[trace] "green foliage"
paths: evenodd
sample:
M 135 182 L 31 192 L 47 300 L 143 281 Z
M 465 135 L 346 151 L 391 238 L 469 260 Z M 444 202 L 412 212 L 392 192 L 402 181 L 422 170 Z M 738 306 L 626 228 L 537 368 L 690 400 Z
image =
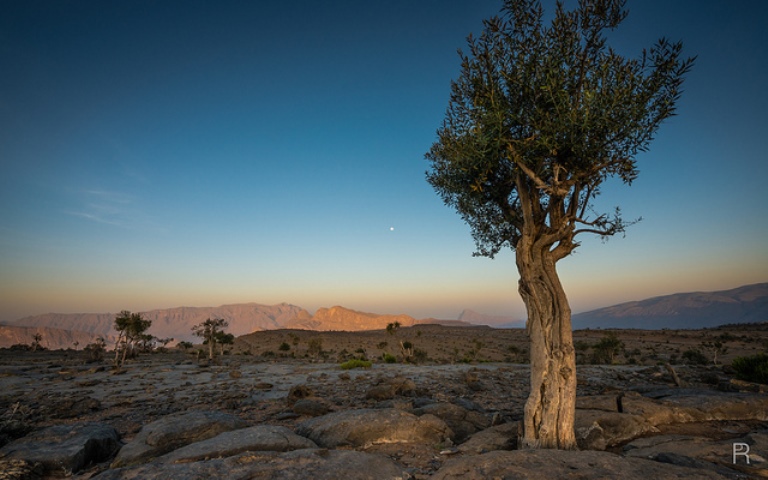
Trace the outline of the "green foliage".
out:
M 278 349 L 281 351 L 288 351 L 292 348 L 291 347 L 287 342 L 282 342 L 279 347 Z
M 129 351 L 135 355 L 135 348 L 139 342 L 147 340 L 146 331 L 153 324 L 151 320 L 143 318 L 141 314 L 123 310 L 115 318 L 114 328 L 118 333 L 118 338 L 115 350 L 115 358 L 114 362 L 116 367 L 120 367 L 124 364 Z
M 386 363 L 392 364 L 397 362 L 397 358 L 393 355 L 389 353 L 383 353 L 382 356 L 382 360 Z
M 234 336 L 224 333 L 223 329 L 228 326 L 228 322 L 222 318 L 208 318 L 208 319 L 192 327 L 193 334 L 204 339 L 204 344 L 208 344 L 209 354 L 209 359 L 213 361 L 214 355 L 214 347 L 216 343 L 222 343 L 222 355 L 223 353 L 223 344 L 228 343 L 233 343 L 234 340 Z
M 477 246 L 476 255 L 492 257 L 504 247 L 516 248 L 524 232 L 534 229 L 547 246 L 558 244 L 565 255 L 579 245 L 573 238 L 584 232 L 606 237 L 623 232 L 626 226 L 617 208 L 615 214 L 594 212 L 591 208 L 604 180 L 614 176 L 629 184 L 637 177 L 636 154 L 646 150 L 661 123 L 674 114 L 684 78 L 693 65 L 694 58 L 682 59 L 682 44 L 661 39 L 636 59 L 625 59 L 607 45 L 605 33 L 617 27 L 627 16 L 623 1 L 580 2 L 575 11 L 567 11 L 559 3 L 550 27 L 544 24 L 543 8 L 536 0 L 506 0 L 500 16 L 486 20 L 482 34 L 468 39 L 468 53 L 460 52 L 461 73 L 452 84 L 450 102 L 437 140 L 425 156 L 432 166 L 426 178 L 448 206 L 454 207 L 470 227 Z
M 178 341 L 177 347 L 180 348 L 185 351 L 186 351 L 194 346 L 193 345 L 191 342 L 187 341 L 180 341 L 179 343 Z
M 351 359 L 341 364 L 340 367 L 345 370 L 357 368 L 369 368 L 372 366 L 372 362 L 367 360 Z
M 732 366 L 736 372 L 737 378 L 747 381 L 764 384 L 768 384 L 768 354 L 764 353 L 745 357 L 738 357 L 733 360 Z

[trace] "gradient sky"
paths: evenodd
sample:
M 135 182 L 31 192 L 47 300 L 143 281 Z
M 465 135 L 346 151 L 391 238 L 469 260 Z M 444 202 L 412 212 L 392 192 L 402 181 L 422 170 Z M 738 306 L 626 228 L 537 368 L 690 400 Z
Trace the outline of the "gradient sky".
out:
M 47 312 L 104 312 L 245 302 L 297 304 L 310 310 L 338 304 L 365 311 L 454 318 L 464 309 L 524 318 L 524 307 L 517 293 L 517 272 L 511 250 L 493 260 L 471 257 L 474 248 L 469 229 L 454 211 L 444 206 L 425 180 L 424 154 L 435 140 L 447 106 L 450 81 L 460 73 L 456 50 L 501 6 L 499 1 L 160 1 L 1 1 L 0 13 L 0 322 Z M 649 152 L 639 157 L 640 178 L 630 187 L 611 181 L 599 201 L 603 207 L 621 206 L 627 217 L 644 217 L 626 236 L 605 242 L 590 238 L 558 266 L 574 312 L 656 295 L 695 290 L 717 290 L 768 280 L 768 153 L 768 3 L 763 0 L 630 0 L 630 17 L 609 38 L 620 52 L 634 57 L 661 36 L 684 40 L 686 54 L 699 56 L 687 79 L 677 115 L 662 126 Z

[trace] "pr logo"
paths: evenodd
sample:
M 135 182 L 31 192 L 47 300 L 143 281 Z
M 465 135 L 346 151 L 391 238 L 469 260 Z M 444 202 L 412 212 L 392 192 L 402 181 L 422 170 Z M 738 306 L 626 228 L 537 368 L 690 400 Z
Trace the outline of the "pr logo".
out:
M 733 464 L 737 464 L 737 457 L 741 456 L 745 457 L 746 464 L 750 464 L 749 453 L 750 448 L 748 444 L 744 443 L 737 442 L 733 444 L 733 461 L 732 459 Z

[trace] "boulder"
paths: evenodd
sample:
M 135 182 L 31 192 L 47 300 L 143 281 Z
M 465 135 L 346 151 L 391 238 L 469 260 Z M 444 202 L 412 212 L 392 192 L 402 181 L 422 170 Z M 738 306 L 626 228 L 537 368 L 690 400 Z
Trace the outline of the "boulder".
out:
M 443 420 L 451 429 L 454 433 L 453 441 L 457 442 L 461 442 L 474 433 L 489 427 L 491 423 L 489 418 L 482 414 L 474 411 L 470 411 L 457 405 L 446 402 L 440 402 L 427 405 L 414 410 L 413 413 L 420 416 L 427 414 L 433 415 Z
M 323 400 L 315 397 L 303 398 L 296 401 L 293 405 L 292 410 L 298 415 L 303 415 L 315 417 L 329 413 L 331 409 Z
M 226 458 L 188 463 L 151 463 L 139 466 L 109 470 L 92 478 L 96 480 L 144 480 L 165 479 L 208 480 L 214 478 L 264 479 L 299 480 L 311 479 L 316 480 L 403 480 L 411 477 L 406 470 L 385 456 L 345 450 L 303 449 L 284 453 L 272 452 L 249 452 Z
M 192 411 L 167 416 L 146 425 L 142 428 L 133 440 L 121 449 L 112 465 L 113 468 L 131 465 L 144 462 L 150 459 L 164 454 L 186 445 L 213 437 L 224 432 L 247 427 L 247 423 L 234 415 L 213 411 Z
M 506 480 L 547 480 L 563 478 L 645 480 L 651 478 L 655 480 L 706 479 L 714 480 L 728 478 L 716 473 L 704 470 L 684 467 L 635 458 L 625 458 L 608 452 L 548 450 L 517 450 L 513 451 L 496 451 L 485 454 L 453 458 L 446 461 L 429 480 L 474 480 L 502 478 Z
M 102 423 L 79 423 L 70 425 L 58 425 L 39 430 L 6 445 L 0 451 L 0 460 L 23 460 L 30 464 L 39 464 L 43 473 L 47 475 L 69 475 L 80 470 L 90 464 L 102 462 L 109 459 L 120 447 L 119 435 L 113 427 Z
M 427 414 L 420 417 L 397 409 L 389 408 L 387 409 L 361 409 L 336 412 L 308 420 L 297 426 L 296 433 L 312 440 L 320 446 L 326 448 L 334 448 L 340 446 L 361 446 L 380 443 L 439 443 L 451 438 L 453 433 L 444 421 L 432 415 Z
M 498 450 L 511 450 L 516 449 L 520 426 L 517 422 L 498 425 L 485 429 L 474 434 L 466 441 L 458 446 L 458 451 L 468 454 L 478 454 Z
M 281 452 L 309 448 L 317 448 L 316 444 L 307 438 L 299 436 L 286 427 L 278 426 L 261 425 L 252 427 L 225 432 L 209 439 L 193 443 L 175 450 L 157 459 L 158 462 L 181 463 L 232 456 L 247 451 L 272 451 Z
M 580 409 L 576 410 L 575 427 L 576 438 L 580 449 L 587 450 L 604 450 L 608 448 L 638 437 L 649 432 L 657 432 L 658 430 L 641 416 L 624 413 Z

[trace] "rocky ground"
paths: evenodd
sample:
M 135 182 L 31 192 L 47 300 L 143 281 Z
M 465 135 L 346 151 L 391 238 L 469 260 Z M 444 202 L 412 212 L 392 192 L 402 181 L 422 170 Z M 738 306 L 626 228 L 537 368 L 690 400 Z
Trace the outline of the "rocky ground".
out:
M 577 434 L 582 452 L 516 450 L 518 429 L 528 391 L 528 366 L 514 363 L 470 363 L 417 365 L 376 363 L 369 369 L 342 370 L 336 361 L 225 354 L 218 364 L 199 363 L 194 355 L 180 353 L 144 354 L 117 371 L 106 362 L 86 364 L 83 352 L 14 352 L 0 351 L 0 479 L 77 478 L 112 479 L 169 478 L 407 479 L 564 478 L 768 478 L 768 397 L 759 386 L 734 381 L 723 367 L 678 365 L 673 368 L 683 386 L 677 386 L 669 369 L 656 365 L 578 366 Z M 738 455 L 734 464 L 734 449 L 749 449 L 749 457 Z M 414 333 L 415 343 L 426 339 Z

